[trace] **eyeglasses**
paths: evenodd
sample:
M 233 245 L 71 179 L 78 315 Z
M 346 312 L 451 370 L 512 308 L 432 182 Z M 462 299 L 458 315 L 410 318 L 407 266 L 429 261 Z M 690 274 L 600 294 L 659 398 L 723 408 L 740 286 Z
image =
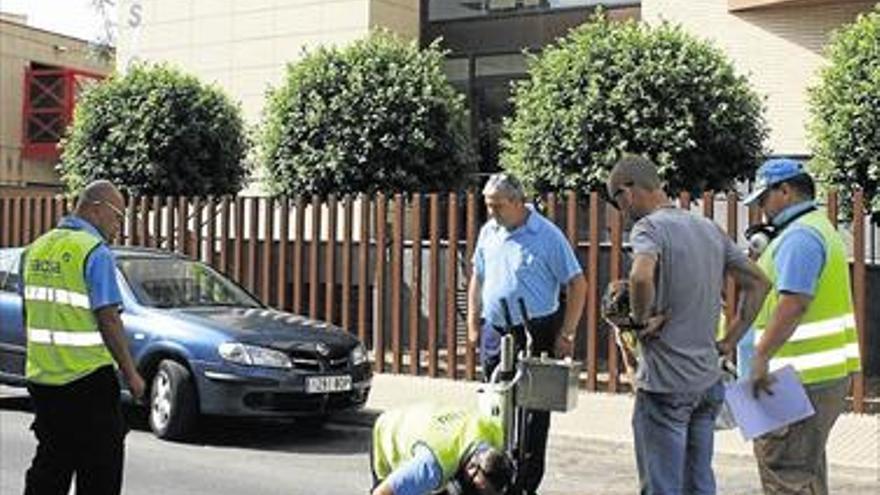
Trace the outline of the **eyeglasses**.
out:
M 100 201 L 95 201 L 94 204 L 103 205 L 107 206 L 117 217 L 121 221 L 125 216 L 125 212 L 110 202 L 102 200 Z

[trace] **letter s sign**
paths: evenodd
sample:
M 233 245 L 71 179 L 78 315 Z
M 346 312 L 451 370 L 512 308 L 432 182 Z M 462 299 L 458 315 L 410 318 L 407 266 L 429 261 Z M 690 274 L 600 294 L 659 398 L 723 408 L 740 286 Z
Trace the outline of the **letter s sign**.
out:
M 132 3 L 129 9 L 129 13 L 128 24 L 130 28 L 136 28 L 140 26 L 142 22 L 142 12 L 143 6 L 138 0 Z

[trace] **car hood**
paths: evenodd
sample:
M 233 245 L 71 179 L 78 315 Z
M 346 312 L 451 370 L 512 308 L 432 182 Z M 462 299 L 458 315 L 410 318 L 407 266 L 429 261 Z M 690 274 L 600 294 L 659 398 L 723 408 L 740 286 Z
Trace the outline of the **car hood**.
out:
M 241 308 L 209 307 L 207 308 L 188 308 L 174 310 L 179 317 L 196 324 L 209 326 L 225 333 L 231 338 L 239 342 L 273 348 L 285 351 L 302 350 L 314 350 L 319 342 L 336 351 L 348 351 L 358 343 L 358 339 L 339 328 L 320 321 L 310 319 L 302 316 L 270 309 L 255 308 L 251 309 Z

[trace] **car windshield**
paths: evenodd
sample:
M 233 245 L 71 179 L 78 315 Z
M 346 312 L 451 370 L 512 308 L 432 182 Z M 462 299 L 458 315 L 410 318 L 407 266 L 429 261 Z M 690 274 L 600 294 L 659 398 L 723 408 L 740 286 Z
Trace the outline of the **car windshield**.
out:
M 203 263 L 185 259 L 175 258 L 120 258 L 118 262 L 118 266 L 138 300 L 143 305 L 162 308 L 173 308 L 211 306 L 223 306 L 257 308 L 262 306 L 259 302 L 237 285 Z

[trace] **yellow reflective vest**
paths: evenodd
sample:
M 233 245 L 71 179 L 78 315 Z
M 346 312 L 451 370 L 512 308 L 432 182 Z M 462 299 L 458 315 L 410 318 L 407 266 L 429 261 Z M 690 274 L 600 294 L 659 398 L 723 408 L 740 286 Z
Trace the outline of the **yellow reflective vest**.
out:
M 31 382 L 49 385 L 63 385 L 88 374 L 100 367 L 113 364 L 112 358 L 104 343 L 91 307 L 85 277 L 86 262 L 90 253 L 102 243 L 100 239 L 85 231 L 62 228 L 57 228 L 38 238 L 26 251 L 23 270 L 25 325 L 27 338 L 26 379 Z
M 387 478 L 390 473 L 413 456 L 413 448 L 421 443 L 432 451 L 442 470 L 442 486 L 454 476 L 462 460 L 479 442 L 484 442 L 493 447 L 499 449 L 503 448 L 503 433 L 500 419 L 481 415 L 477 411 L 451 406 L 440 406 L 429 404 L 418 405 L 387 411 L 378 418 L 373 430 L 373 465 L 374 471 L 379 479 Z
M 794 367 L 804 384 L 818 383 L 845 377 L 861 369 L 861 365 L 851 292 L 849 269 L 844 242 L 822 211 L 814 211 L 797 219 L 792 225 L 799 224 L 807 226 L 820 234 L 825 248 L 825 264 L 820 274 L 813 299 L 792 335 L 771 357 L 769 365 L 771 371 L 790 365 Z M 779 295 L 776 289 L 778 281 L 774 260 L 774 255 L 780 244 L 791 231 L 791 225 L 772 241 L 757 262 L 773 285 L 754 323 L 756 343 L 760 340 L 778 304 Z

